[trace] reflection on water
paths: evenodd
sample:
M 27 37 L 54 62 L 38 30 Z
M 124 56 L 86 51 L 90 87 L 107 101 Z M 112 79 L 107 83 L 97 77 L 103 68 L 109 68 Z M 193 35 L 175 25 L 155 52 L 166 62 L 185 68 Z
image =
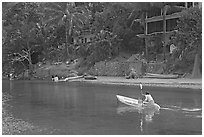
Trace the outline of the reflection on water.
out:
M 147 122 L 148 123 L 153 121 L 153 117 L 155 114 L 159 114 L 159 110 L 158 109 L 150 108 L 143 107 L 139 106 L 138 107 L 134 106 L 135 107 L 131 106 L 121 106 L 117 107 L 117 114 L 123 115 L 125 113 L 131 113 L 129 112 L 133 113 L 131 112 L 135 113 L 139 113 L 141 115 L 140 122 L 140 129 L 142 133 L 143 131 L 143 122 Z
M 150 90 L 155 100 L 161 107 L 160 111 L 156 111 L 149 109 L 142 109 L 118 104 L 117 101 L 116 95 L 119 94 L 136 98 L 140 97 L 140 87 L 105 85 L 80 83 L 74 82 L 70 82 L 55 83 L 43 81 L 13 81 L 3 81 L 2 86 L 3 92 L 5 92 L 12 96 L 11 100 L 7 102 L 12 106 L 10 110 L 17 119 L 21 119 L 30 122 L 34 125 L 39 126 L 43 129 L 51 129 L 48 133 L 65 135 L 70 134 L 75 134 L 82 135 L 86 134 L 105 135 L 119 135 L 160 134 L 202 134 L 202 100 L 201 91 L 197 91 L 176 89 L 148 89 L 144 86 L 144 90 Z
M 117 114 L 122 115 L 124 115 L 126 113 L 136 113 L 140 114 L 140 131 L 143 132 L 143 127 L 145 123 L 149 123 L 153 122 L 153 118 L 155 115 L 156 114 L 160 114 L 160 111 L 156 109 L 146 108 L 138 107 L 134 106 L 120 105 L 117 108 Z M 177 106 L 168 106 L 168 105 L 166 106 L 161 108 L 160 110 L 170 111 L 169 114 L 172 110 L 172 112 L 183 113 L 185 117 L 194 118 L 202 118 L 202 108 L 184 108 Z
M 136 112 L 141 114 L 145 116 L 146 119 L 144 119 L 148 122 L 151 122 L 154 115 L 155 114 L 159 114 L 159 110 L 150 108 L 135 107 L 131 106 L 119 106 L 117 109 L 117 113 L 120 114 L 130 112 Z

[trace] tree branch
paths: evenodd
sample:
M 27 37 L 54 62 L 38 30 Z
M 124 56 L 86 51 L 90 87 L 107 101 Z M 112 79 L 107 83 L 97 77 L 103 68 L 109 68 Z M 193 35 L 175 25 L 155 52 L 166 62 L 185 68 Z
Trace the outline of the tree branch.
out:
M 12 60 L 12 62 L 18 61 L 22 61 L 27 60 L 29 61 L 28 54 L 24 55 L 23 55 L 19 53 L 13 53 L 14 57 L 15 56 Z M 23 51 L 26 53 L 24 50 Z

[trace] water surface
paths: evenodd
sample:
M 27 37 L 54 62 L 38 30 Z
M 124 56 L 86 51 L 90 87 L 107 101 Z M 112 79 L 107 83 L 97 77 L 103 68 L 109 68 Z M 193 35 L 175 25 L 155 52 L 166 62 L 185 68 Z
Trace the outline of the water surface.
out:
M 138 111 L 137 109 L 122 104 L 117 101 L 116 96 L 118 94 L 134 98 L 138 98 L 142 95 L 139 86 L 124 86 L 82 83 L 78 82 L 67 82 L 55 83 L 47 81 L 3 81 L 2 86 L 3 92 L 10 94 L 12 98 L 8 103 L 12 106 L 9 110 L 17 119 L 21 119 L 32 124 L 36 127 L 43 129 L 37 133 L 30 132 L 28 131 L 21 134 L 48 134 L 75 135 L 73 134 L 82 135 L 136 135 L 143 134 L 150 135 L 154 134 L 158 135 L 162 134 L 163 135 L 168 134 L 173 135 L 180 134 L 184 135 L 189 134 L 202 134 L 202 97 L 201 90 L 190 89 L 147 87 L 143 87 L 143 91 L 150 91 L 156 103 L 161 106 L 161 110 L 157 112 L 146 110 Z

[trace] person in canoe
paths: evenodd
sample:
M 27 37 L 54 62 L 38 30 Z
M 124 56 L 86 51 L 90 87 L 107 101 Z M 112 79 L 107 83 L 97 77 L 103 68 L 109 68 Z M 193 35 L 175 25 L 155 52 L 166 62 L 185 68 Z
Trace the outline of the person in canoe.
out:
M 144 102 L 148 102 L 145 104 L 149 106 L 151 105 L 154 105 L 154 100 L 152 96 L 151 96 L 149 92 L 144 92 L 146 93 L 141 95 L 145 96 L 145 98 Z

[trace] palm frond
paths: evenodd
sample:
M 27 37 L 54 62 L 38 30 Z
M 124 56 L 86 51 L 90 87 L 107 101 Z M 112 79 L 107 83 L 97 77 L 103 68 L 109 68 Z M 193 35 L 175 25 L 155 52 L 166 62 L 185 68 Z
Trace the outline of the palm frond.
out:
M 58 16 L 63 17 L 64 14 L 57 12 L 46 10 L 44 15 L 43 20 L 49 20 L 51 18 Z
M 66 2 L 57 2 L 56 4 L 60 7 L 61 11 L 67 12 L 66 11 L 66 10 L 71 8 L 70 4 L 72 3 Z
M 60 24 L 58 23 L 63 19 L 59 16 L 58 16 L 51 18 L 43 23 L 47 26 L 52 26 Z
M 78 13 L 74 13 L 73 16 L 74 18 L 75 16 L 77 20 L 77 18 L 84 21 L 85 21 L 89 19 L 90 18 L 86 16 L 86 15 Z
M 65 8 L 61 7 L 60 3 L 54 2 L 48 2 L 44 4 L 44 5 L 45 8 L 49 8 L 57 11 L 64 11 L 64 9 Z
M 49 7 L 45 7 L 44 10 L 45 14 L 47 13 L 45 12 L 56 13 L 54 12 L 64 14 L 64 12 L 60 10 L 53 9 Z

